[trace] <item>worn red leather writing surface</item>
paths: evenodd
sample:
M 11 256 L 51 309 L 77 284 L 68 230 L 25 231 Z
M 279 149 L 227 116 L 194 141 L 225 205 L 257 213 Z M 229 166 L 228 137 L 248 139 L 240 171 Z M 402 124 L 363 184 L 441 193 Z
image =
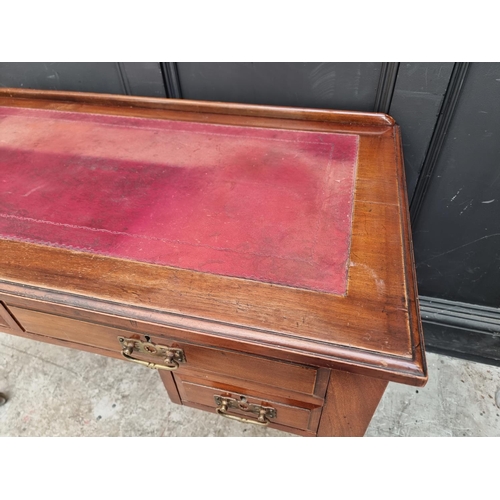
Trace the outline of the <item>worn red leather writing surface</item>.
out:
M 5 238 L 85 251 L 117 257 L 340 294 L 346 293 L 358 136 L 349 135 L 242 127 L 4 107 L 0 111 L 0 235 Z

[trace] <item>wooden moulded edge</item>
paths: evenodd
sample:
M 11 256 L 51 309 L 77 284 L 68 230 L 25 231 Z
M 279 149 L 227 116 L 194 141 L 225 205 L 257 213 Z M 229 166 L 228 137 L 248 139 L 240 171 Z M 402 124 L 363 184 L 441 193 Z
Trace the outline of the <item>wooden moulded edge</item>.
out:
M 399 175 L 398 176 L 402 229 L 402 237 L 404 264 L 405 268 L 406 284 L 408 302 L 407 306 L 409 317 L 410 329 L 410 333 L 412 344 L 412 358 L 422 373 L 423 385 L 427 382 L 428 376 L 425 354 L 423 331 L 420 312 L 418 296 L 417 281 L 414 258 L 410 220 L 409 204 L 407 195 L 405 171 L 403 159 L 402 142 L 400 139 L 400 130 L 399 126 L 394 126 L 394 132 L 396 137 L 395 148 L 396 163 Z
M 138 321 L 154 328 L 154 324 L 169 329 L 168 335 L 177 339 L 236 351 L 304 364 L 341 370 L 416 386 L 424 386 L 427 380 L 427 375 L 418 360 L 379 353 L 351 347 L 307 339 L 278 332 L 265 330 L 173 313 L 130 304 L 117 303 L 110 300 L 91 298 L 87 296 L 0 280 L 0 299 L 11 305 L 29 307 L 23 298 L 31 302 L 31 309 L 43 311 L 43 303 L 49 303 L 65 308 L 77 309 L 119 318 Z M 137 333 L 143 332 L 139 326 Z M 132 332 L 134 327 L 127 326 Z M 71 317 L 69 309 L 67 317 Z
M 213 102 L 192 100 L 131 96 L 78 92 L 34 90 L 28 89 L 2 88 L 0 92 L 0 98 L 5 97 L 18 100 L 26 99 L 58 101 L 62 102 L 86 104 L 96 104 L 105 106 L 154 109 L 215 114 L 221 113 L 220 109 L 222 103 L 224 107 L 224 114 L 285 119 L 292 120 L 305 120 L 364 126 L 380 126 L 391 127 L 395 125 L 394 119 L 385 113 L 372 113 L 305 108 L 298 108 L 279 106 Z

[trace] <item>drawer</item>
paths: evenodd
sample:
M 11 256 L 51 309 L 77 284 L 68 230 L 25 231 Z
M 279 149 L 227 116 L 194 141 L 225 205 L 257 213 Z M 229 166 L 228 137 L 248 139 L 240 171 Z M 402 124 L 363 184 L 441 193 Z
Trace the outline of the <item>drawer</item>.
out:
M 219 413 L 223 417 L 240 420 L 258 425 L 267 425 L 292 432 L 302 431 L 307 435 L 316 433 L 322 409 L 322 400 L 315 403 L 308 403 L 291 399 L 280 399 L 255 391 L 250 391 L 243 386 L 238 386 L 236 380 L 231 383 L 220 383 L 212 381 L 202 380 L 191 375 L 185 375 L 180 372 L 175 372 L 174 377 L 182 404 L 204 410 Z
M 270 359 L 257 356 L 187 343 L 178 336 L 170 335 L 177 330 L 165 328 L 167 335 L 146 335 L 133 331 L 106 325 L 104 322 L 112 322 L 113 318 L 106 315 L 95 314 L 96 323 L 10 305 L 9 310 L 26 332 L 68 342 L 74 347 L 84 346 L 93 348 L 97 353 L 119 357 L 123 347 L 118 340 L 119 337 L 130 338 L 182 349 L 186 361 L 180 365 L 179 370 L 194 369 L 210 378 L 212 372 L 223 378 L 228 377 L 243 380 L 251 380 L 257 383 L 304 394 L 315 395 L 322 390 L 323 383 L 318 383 L 318 368 Z M 148 361 L 161 362 L 159 358 L 145 356 L 141 352 L 137 357 Z M 134 322 L 136 328 L 140 331 L 141 323 Z

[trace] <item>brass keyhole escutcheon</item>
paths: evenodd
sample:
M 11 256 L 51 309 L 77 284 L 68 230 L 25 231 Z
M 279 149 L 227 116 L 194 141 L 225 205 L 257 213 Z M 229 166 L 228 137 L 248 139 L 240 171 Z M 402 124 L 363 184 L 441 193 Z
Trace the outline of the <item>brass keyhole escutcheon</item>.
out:
M 248 411 L 249 407 L 246 397 L 242 396 L 240 396 L 240 400 L 238 404 L 239 408 L 244 411 Z
M 151 345 L 145 344 L 143 349 L 149 353 L 153 353 L 152 354 L 156 353 L 156 349 Z

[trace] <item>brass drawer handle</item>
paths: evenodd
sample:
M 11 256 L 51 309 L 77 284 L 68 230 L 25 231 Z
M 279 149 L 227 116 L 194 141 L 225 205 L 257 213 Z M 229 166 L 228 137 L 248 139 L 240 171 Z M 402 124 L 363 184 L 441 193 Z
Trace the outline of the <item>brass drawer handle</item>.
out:
M 154 344 L 150 342 L 144 342 L 134 339 L 129 339 L 122 337 L 118 337 L 118 340 L 122 346 L 121 355 L 128 360 L 142 365 L 152 369 L 159 369 L 172 371 L 179 368 L 179 363 L 187 362 L 182 349 L 163 346 Z M 163 358 L 164 364 L 150 362 L 134 358 L 131 354 L 136 353 L 158 356 Z
M 269 418 L 276 418 L 277 411 L 273 408 L 254 404 L 248 404 L 243 396 L 241 397 L 239 401 L 233 398 L 215 395 L 214 399 L 217 405 L 216 412 L 223 417 L 245 423 L 249 423 L 262 426 L 267 426 L 270 422 Z M 257 420 L 241 417 L 227 413 L 229 408 L 235 408 L 244 411 L 250 412 L 258 415 Z

